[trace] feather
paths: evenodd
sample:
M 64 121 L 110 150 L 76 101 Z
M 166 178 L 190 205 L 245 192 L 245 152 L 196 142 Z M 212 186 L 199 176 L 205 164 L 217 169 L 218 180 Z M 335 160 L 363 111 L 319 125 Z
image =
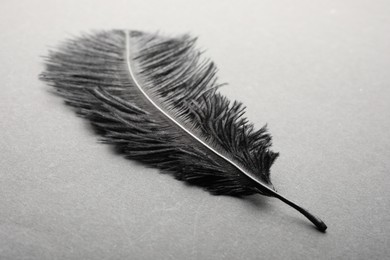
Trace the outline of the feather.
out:
M 218 92 L 217 69 L 213 62 L 202 57 L 201 52 L 195 46 L 196 39 L 186 35 L 178 37 L 168 37 L 136 31 L 111 30 L 88 34 L 64 42 L 58 49 L 51 51 L 46 59 L 46 70 L 41 74 L 41 78 L 54 88 L 64 98 L 66 103 L 74 108 L 78 115 L 87 119 L 101 136 L 102 141 L 112 145 L 127 158 L 135 160 L 170 173 L 177 179 L 202 187 L 213 194 L 220 195 L 245 196 L 257 193 L 267 196 L 276 197 L 299 211 L 315 224 L 320 231 L 325 231 L 327 227 L 321 220 L 276 192 L 270 180 L 270 167 L 279 155 L 270 150 L 271 137 L 265 126 L 258 130 L 244 117 L 245 108 L 241 102 L 232 102 Z

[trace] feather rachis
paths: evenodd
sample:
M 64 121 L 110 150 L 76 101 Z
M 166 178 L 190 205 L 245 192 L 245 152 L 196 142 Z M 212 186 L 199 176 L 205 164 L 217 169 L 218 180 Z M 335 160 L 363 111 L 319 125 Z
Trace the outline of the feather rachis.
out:
M 148 100 L 151 103 L 166 117 L 178 127 L 196 141 L 213 153 L 227 162 L 232 165 L 241 172 L 250 178 L 252 178 L 251 175 L 244 171 L 243 169 L 220 153 L 214 148 L 212 147 L 195 134 L 188 129 L 179 122 L 165 111 L 161 107 L 160 105 L 155 103 L 148 95 L 143 89 L 141 85 L 137 80 L 135 75 L 133 71 L 132 65 L 130 61 L 130 45 L 129 34 L 126 34 L 126 42 L 129 44 L 126 44 L 127 48 L 127 63 L 129 70 L 130 75 L 132 79 L 137 87 L 144 95 Z M 203 81 L 206 77 L 208 78 L 206 82 L 209 82 L 209 78 L 211 78 L 214 74 L 211 76 L 203 76 L 198 80 Z M 210 120 L 204 120 L 210 123 L 213 122 Z M 207 73 L 211 69 L 207 69 Z M 210 110 L 214 113 L 216 111 Z M 215 133 L 214 136 L 218 136 Z M 214 115 L 210 115 L 210 117 L 212 116 Z M 256 182 L 259 180 L 255 180 Z

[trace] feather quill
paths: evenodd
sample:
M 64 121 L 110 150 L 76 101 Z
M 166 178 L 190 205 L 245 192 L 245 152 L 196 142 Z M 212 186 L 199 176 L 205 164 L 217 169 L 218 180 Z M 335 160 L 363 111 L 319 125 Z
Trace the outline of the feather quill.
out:
M 168 37 L 136 31 L 111 30 L 88 34 L 65 42 L 57 50 L 51 51 L 46 59 L 46 69 L 41 75 L 41 79 L 53 86 L 64 99 L 66 103 L 74 108 L 79 116 L 88 119 L 100 135 L 103 142 L 111 144 L 126 157 L 160 169 L 171 174 L 177 179 L 199 186 L 217 195 L 245 196 L 257 193 L 278 198 L 303 214 L 321 231 L 325 231 L 327 227 L 323 221 L 276 192 L 270 180 L 270 167 L 279 155 L 270 150 L 271 137 L 265 126 L 258 130 L 243 116 L 245 109 L 241 102 L 231 102 L 216 90 L 222 85 L 217 83 L 216 68 L 212 61 L 202 58 L 201 52 L 195 47 L 196 38 L 185 35 L 178 37 Z

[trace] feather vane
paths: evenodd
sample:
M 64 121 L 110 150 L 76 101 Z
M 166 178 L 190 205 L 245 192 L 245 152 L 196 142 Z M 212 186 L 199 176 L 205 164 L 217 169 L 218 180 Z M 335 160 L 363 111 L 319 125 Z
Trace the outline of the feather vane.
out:
M 257 193 L 278 198 L 301 212 L 322 231 L 326 231 L 326 226 L 321 220 L 279 194 L 275 191 L 270 179 L 270 168 L 279 154 L 270 150 L 271 137 L 265 126 L 258 130 L 244 117 L 245 108 L 241 102 L 232 102 L 218 92 L 217 71 L 215 64 L 208 59 L 202 58 L 201 51 L 195 47 L 196 39 L 186 35 L 174 38 L 134 31 L 111 30 L 86 35 L 67 41 L 56 50 L 50 52 L 46 60 L 46 69 L 40 77 L 53 86 L 66 103 L 74 108 L 78 115 L 88 120 L 100 135 L 103 142 L 111 144 L 126 157 L 170 173 L 177 179 L 202 187 L 214 194 L 221 195 L 244 196 Z

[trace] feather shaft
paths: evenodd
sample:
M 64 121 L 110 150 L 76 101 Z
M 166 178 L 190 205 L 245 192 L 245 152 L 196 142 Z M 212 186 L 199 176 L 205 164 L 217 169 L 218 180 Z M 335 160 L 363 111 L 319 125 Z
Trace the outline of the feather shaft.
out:
M 185 127 L 167 113 L 158 105 L 154 102 L 144 90 L 141 85 L 137 80 L 132 68 L 130 55 L 130 41 L 129 37 L 130 31 L 125 32 L 126 38 L 126 59 L 127 65 L 131 79 L 139 90 L 149 102 L 167 118 L 171 121 L 192 138 L 201 144 L 209 150 L 233 166 L 243 174 L 250 178 L 255 182 L 259 189 L 259 193 L 265 193 L 261 191 L 266 191 L 267 195 L 275 197 L 279 199 L 295 209 L 301 213 L 311 221 L 320 231 L 324 232 L 328 228 L 323 221 L 306 210 L 289 200 L 279 194 L 272 189 L 260 182 L 259 180 L 243 169 L 238 165 L 220 153 L 204 142 L 195 135 Z M 244 112 L 242 107 L 240 112 L 239 112 L 237 117 L 240 117 Z M 244 142 L 247 142 L 246 138 Z M 211 77 L 208 78 L 211 79 Z M 245 129 L 242 130 L 245 131 Z

